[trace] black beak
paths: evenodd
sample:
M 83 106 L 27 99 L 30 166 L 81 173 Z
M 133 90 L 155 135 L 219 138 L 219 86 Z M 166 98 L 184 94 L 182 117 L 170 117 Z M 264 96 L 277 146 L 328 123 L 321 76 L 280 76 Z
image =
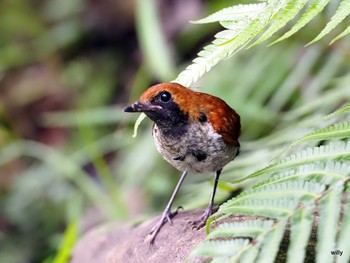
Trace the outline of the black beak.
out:
M 124 112 L 144 112 L 151 111 L 157 109 L 161 109 L 161 107 L 157 105 L 154 105 L 150 103 L 135 102 L 135 103 L 131 105 L 126 107 L 124 110 Z

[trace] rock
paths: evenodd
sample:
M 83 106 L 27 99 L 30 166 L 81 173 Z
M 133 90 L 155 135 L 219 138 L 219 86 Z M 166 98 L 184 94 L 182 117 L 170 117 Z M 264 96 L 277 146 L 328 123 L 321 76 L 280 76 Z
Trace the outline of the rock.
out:
M 204 210 L 191 210 L 189 211 L 180 211 L 173 219 L 173 227 L 166 223 L 158 234 L 153 245 L 149 243 L 150 238 L 148 234 L 150 230 L 160 218 L 160 216 L 147 221 L 139 225 L 123 225 L 119 223 L 105 224 L 90 231 L 78 242 L 73 252 L 71 263 L 141 263 L 162 263 L 166 262 L 177 263 L 183 262 L 196 263 L 202 263 L 209 262 L 212 258 L 204 257 L 189 257 L 192 250 L 199 245 L 200 242 L 204 240 L 206 236 L 204 227 L 199 230 L 193 229 L 189 221 L 198 219 L 203 214 Z M 310 238 L 307 248 L 306 257 L 304 262 L 315 262 L 315 249 L 317 237 L 317 231 L 319 215 L 316 212 L 314 215 L 314 221 Z M 286 261 L 290 235 L 290 226 L 288 223 L 275 262 L 280 263 Z M 233 215 L 220 222 L 242 222 L 250 220 L 263 219 L 263 217 L 253 216 Z
M 191 251 L 206 237 L 204 228 L 199 230 L 193 229 L 189 221 L 200 218 L 205 210 L 192 210 L 190 211 L 180 211 L 173 219 L 173 226 L 167 223 L 162 227 L 155 240 L 154 244 L 150 245 L 148 233 L 153 226 L 160 218 L 159 216 L 136 226 L 127 226 L 115 223 L 106 224 L 98 227 L 86 233 L 76 246 L 73 252 L 71 263 L 102 263 L 106 262 L 111 263 L 117 263 L 121 262 L 125 263 L 146 262 L 158 263 L 170 262 L 174 263 L 179 262 L 185 262 Z M 189 262 L 204 262 L 198 259 Z

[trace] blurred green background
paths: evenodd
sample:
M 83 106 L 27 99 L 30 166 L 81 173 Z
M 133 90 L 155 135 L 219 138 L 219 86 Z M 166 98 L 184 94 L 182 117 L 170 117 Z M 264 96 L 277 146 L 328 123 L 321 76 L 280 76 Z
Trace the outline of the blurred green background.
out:
M 142 122 L 136 139 L 131 138 L 136 115 L 123 113 L 122 109 L 137 98 L 150 85 L 160 82 L 173 80 L 191 61 L 220 28 L 218 24 L 196 25 L 188 23 L 225 7 L 245 1 L 209 0 L 156 1 L 88 0 L 1 0 L 0 6 L 0 262 L 40 262 L 54 258 L 62 251 L 62 240 L 67 226 L 78 226 L 78 236 L 71 234 L 71 242 L 96 224 L 110 220 L 134 222 L 150 217 L 163 209 L 178 179 L 179 172 L 166 163 L 156 152 L 151 135 L 151 121 Z M 348 89 L 350 66 L 350 46 L 348 38 L 328 46 L 331 37 L 307 48 L 303 46 L 320 32 L 338 5 L 330 3 L 322 14 L 296 35 L 272 47 L 263 44 L 241 52 L 234 57 L 221 63 L 192 86 L 225 99 L 241 115 L 243 124 L 242 141 L 242 159 L 245 149 L 254 149 L 255 145 L 249 142 L 262 138 L 278 127 L 288 111 L 302 105 L 302 110 L 294 111 L 290 121 L 296 121 L 311 112 L 316 115 L 329 113 L 347 100 L 343 90 Z M 211 189 L 211 175 L 189 176 L 176 202 L 186 209 L 207 205 Z M 228 169 L 231 177 L 244 176 L 264 165 L 258 154 L 242 169 Z M 225 200 L 239 187 L 222 184 L 218 193 L 218 202 Z M 301 130 L 296 136 L 304 134 L 305 130 Z

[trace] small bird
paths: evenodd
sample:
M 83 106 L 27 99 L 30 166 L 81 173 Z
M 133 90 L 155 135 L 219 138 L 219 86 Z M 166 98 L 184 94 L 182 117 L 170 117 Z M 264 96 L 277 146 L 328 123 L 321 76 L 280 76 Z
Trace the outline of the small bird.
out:
M 204 213 L 198 221 L 191 222 L 195 228 L 199 229 L 204 226 L 207 220 L 213 214 L 213 204 L 216 190 L 220 174 L 224 166 L 235 158 L 239 152 L 240 145 L 238 139 L 240 132 L 240 116 L 220 98 L 207 94 L 194 91 L 177 83 L 171 82 L 169 83 L 161 83 L 153 86 L 144 91 L 139 100 L 133 104 L 124 109 L 125 112 L 144 112 L 154 123 L 152 133 L 157 150 L 163 157 L 167 161 L 174 167 L 183 172 L 180 179 L 158 223 L 152 228 L 150 233 L 151 237 L 150 242 L 152 244 L 161 228 L 167 221 L 172 226 L 172 219 L 177 213 L 177 209 L 172 214 L 171 209 L 172 204 L 179 189 L 187 174 L 192 173 L 215 172 L 214 185 L 209 204 Z

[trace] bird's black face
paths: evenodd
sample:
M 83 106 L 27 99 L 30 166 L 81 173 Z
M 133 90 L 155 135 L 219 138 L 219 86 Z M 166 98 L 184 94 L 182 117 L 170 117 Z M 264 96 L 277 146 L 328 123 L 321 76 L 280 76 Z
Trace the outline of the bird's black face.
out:
M 138 101 L 124 109 L 125 112 L 143 112 L 152 120 L 156 123 L 159 128 L 165 130 L 172 129 L 177 127 L 181 127 L 187 124 L 188 120 L 188 115 L 183 113 L 180 108 L 174 100 L 172 95 L 168 90 L 163 90 L 154 96 L 147 102 Z

